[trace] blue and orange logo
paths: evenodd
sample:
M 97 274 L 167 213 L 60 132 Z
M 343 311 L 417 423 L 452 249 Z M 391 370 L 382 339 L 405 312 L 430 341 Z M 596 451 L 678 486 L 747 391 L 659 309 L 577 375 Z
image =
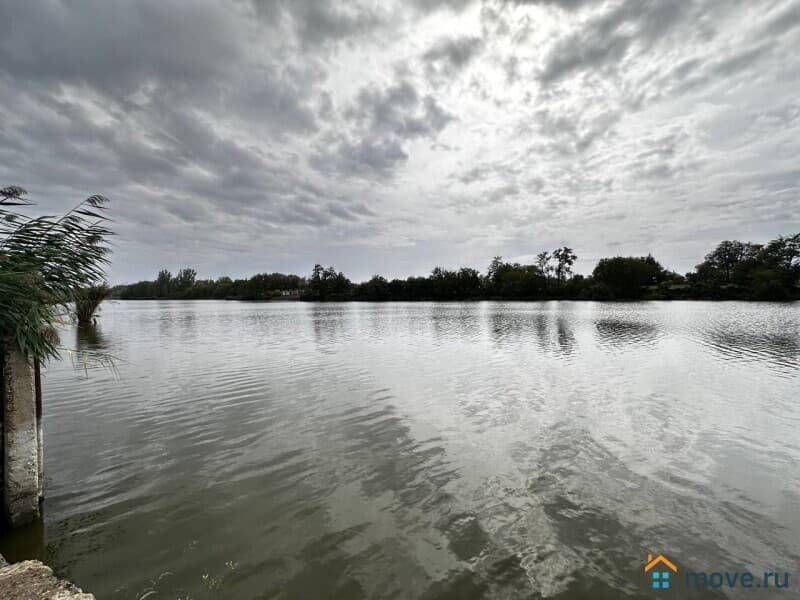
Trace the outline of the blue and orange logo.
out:
M 644 573 L 651 573 L 652 589 L 670 589 L 670 583 L 671 573 L 677 573 L 678 570 L 674 563 L 661 554 L 655 557 L 648 553 L 647 558 L 647 562 L 644 568 Z

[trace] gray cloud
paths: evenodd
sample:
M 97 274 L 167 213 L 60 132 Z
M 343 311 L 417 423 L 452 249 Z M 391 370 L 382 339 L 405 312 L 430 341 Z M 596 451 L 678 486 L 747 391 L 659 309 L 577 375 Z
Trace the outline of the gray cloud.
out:
M 800 176 L 795 165 L 800 146 L 800 108 L 796 99 L 800 69 L 800 1 L 680 0 L 459 0 L 396 2 L 297 0 L 240 0 L 236 2 L 157 0 L 53 2 L 30 0 L 0 4 L 0 182 L 25 186 L 49 210 L 61 210 L 95 191 L 111 196 L 118 239 L 111 275 L 114 282 L 152 276 L 159 267 L 194 266 L 204 276 L 307 268 L 322 257 L 356 277 L 373 274 L 365 254 L 387 256 L 386 275 L 426 271 L 434 263 L 455 266 L 464 259 L 460 247 L 468 239 L 476 256 L 523 256 L 569 241 L 579 255 L 652 251 L 667 265 L 683 271 L 695 264 L 719 235 L 761 238 L 799 229 Z
M 409 138 L 432 135 L 443 129 L 453 117 L 437 103 L 433 96 L 420 97 L 413 85 L 406 81 L 401 81 L 381 91 L 373 87 L 362 89 L 355 104 L 346 111 L 346 117 L 357 126 L 368 130 L 371 135 L 380 135 L 391 134 L 403 138 Z
M 389 176 L 397 165 L 407 160 L 408 156 L 397 139 L 384 138 L 376 141 L 370 141 L 362 139 L 357 141 L 341 140 L 331 150 L 323 151 L 311 158 L 312 164 L 327 173 L 345 173 L 363 177 L 376 176 L 384 177 Z
M 550 83 L 576 71 L 601 67 L 624 60 L 632 46 L 637 45 L 640 51 L 646 51 L 678 23 L 691 17 L 691 0 L 677 0 L 666 2 L 659 0 L 625 0 L 595 18 L 583 28 L 555 45 L 547 59 L 540 79 L 545 83 Z
M 465 67 L 482 49 L 484 44 L 483 39 L 477 36 L 463 36 L 451 38 L 442 38 L 433 45 L 421 56 L 426 63 L 426 71 L 429 78 L 434 79 L 445 80 L 452 77 Z
M 511 0 L 512 4 L 525 5 L 537 5 L 555 7 L 562 9 L 571 11 L 583 8 L 587 6 L 595 6 L 602 4 L 602 0 Z
M 298 41 L 304 46 L 316 46 L 367 33 L 376 29 L 385 24 L 386 16 L 378 12 L 374 7 L 362 5 L 358 3 L 327 3 L 314 0 L 252 0 L 254 8 L 261 19 L 274 26 L 291 26 Z
M 374 86 L 362 88 L 353 104 L 345 110 L 346 128 L 351 134 L 337 133 L 325 139 L 312 159 L 312 164 L 323 171 L 362 176 L 376 175 L 382 177 L 389 177 L 395 168 L 407 160 L 408 156 L 404 148 L 405 142 L 417 138 L 433 138 L 454 118 L 449 112 L 439 105 L 432 95 L 420 96 L 414 86 L 407 81 L 402 80 L 382 90 Z
M 773 36 L 780 36 L 800 26 L 800 3 L 794 2 L 789 2 L 773 11 L 764 28 L 764 33 Z
M 444 9 L 447 9 L 455 11 L 460 11 L 464 9 L 468 6 L 475 3 L 476 0 L 411 0 L 411 5 L 424 13 L 427 13 Z

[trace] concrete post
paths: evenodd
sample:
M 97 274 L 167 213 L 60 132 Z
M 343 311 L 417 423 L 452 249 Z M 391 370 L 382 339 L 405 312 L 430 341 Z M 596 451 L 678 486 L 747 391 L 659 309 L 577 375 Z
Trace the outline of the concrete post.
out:
M 35 378 L 33 362 L 30 358 L 12 346 L 6 345 L 5 354 L 2 358 L 3 380 L 3 399 L 4 483 L 4 508 L 6 516 L 12 526 L 22 525 L 39 518 L 39 438 L 36 408 Z
M 42 392 L 41 381 L 40 362 L 34 358 L 34 362 L 35 405 L 37 430 L 37 439 L 38 485 L 38 494 L 40 501 L 44 498 L 44 468 L 43 445 Z

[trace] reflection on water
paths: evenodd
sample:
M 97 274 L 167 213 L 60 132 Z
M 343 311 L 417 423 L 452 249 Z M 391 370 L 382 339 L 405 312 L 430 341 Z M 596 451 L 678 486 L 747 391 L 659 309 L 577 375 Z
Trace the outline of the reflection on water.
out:
M 800 408 L 797 404 L 800 313 L 797 305 L 720 303 L 448 303 L 336 304 L 200 302 L 126 302 L 107 305 L 97 327 L 72 332 L 79 351 L 101 351 L 118 357 L 119 376 L 95 369 L 86 380 L 65 364 L 53 364 L 44 372 L 47 483 L 44 524 L 4 535 L 0 550 L 12 559 L 39 555 L 101 598 L 134 598 L 160 574 L 159 597 L 203 594 L 202 574 L 225 573 L 227 560 L 239 565 L 225 576 L 221 592 L 231 598 L 655 598 L 641 571 L 647 551 L 663 552 L 691 570 L 779 569 L 800 573 Z M 719 592 L 704 591 L 680 597 L 727 597 Z
M 67 357 L 72 364 L 76 372 L 82 372 L 86 378 L 91 372 L 100 371 L 117 374 L 117 360 L 109 351 L 111 345 L 109 341 L 103 334 L 100 326 L 93 323 L 76 325 L 75 330 L 75 346 L 66 350 Z
M 76 337 L 76 347 L 79 352 L 92 351 L 107 351 L 109 347 L 109 343 L 103 334 L 100 326 L 93 324 L 82 324 L 75 327 Z
M 656 323 L 626 320 L 619 318 L 605 318 L 596 320 L 596 329 L 600 343 L 611 349 L 637 350 L 641 346 L 653 344 L 657 341 L 659 331 Z
M 570 355 L 576 342 L 570 322 L 570 312 L 576 308 L 568 303 L 551 303 L 534 303 L 527 305 L 499 305 L 489 313 L 490 330 L 496 342 L 501 346 L 511 344 L 536 344 L 541 351 L 566 356 Z
M 777 331 L 742 331 L 737 329 L 729 324 L 727 328 L 710 330 L 704 333 L 701 341 L 713 349 L 729 358 L 746 361 L 757 361 L 767 360 L 790 369 L 796 369 L 800 364 L 800 332 L 789 333 L 783 330 Z
M 316 342 L 318 350 L 322 352 L 333 352 L 336 344 L 345 336 L 345 328 L 346 322 L 344 316 L 347 304 L 333 304 L 319 305 L 315 304 L 311 306 L 311 320 L 313 327 L 314 338 Z

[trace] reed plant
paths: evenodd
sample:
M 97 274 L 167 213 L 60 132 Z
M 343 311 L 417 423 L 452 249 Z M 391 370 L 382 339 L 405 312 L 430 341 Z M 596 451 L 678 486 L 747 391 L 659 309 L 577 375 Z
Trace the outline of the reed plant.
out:
M 59 356 L 59 340 L 55 327 L 68 316 L 68 307 L 80 298 L 83 290 L 102 284 L 110 250 L 108 239 L 112 234 L 106 212 L 107 198 L 97 195 L 89 197 L 62 216 L 29 216 L 31 203 L 22 188 L 12 186 L 0 189 L 0 346 L 12 344 L 39 361 Z

